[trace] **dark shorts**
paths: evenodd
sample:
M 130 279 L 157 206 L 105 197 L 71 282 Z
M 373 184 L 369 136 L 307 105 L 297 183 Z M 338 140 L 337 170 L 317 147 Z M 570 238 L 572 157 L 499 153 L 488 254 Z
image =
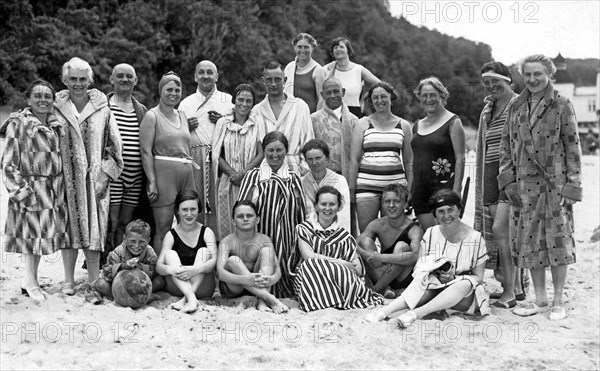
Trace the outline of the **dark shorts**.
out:
M 185 164 L 180 162 L 155 159 L 154 163 L 156 182 L 158 193 L 158 199 L 151 204 L 152 207 L 162 207 L 174 204 L 176 196 L 178 192 L 187 189 L 191 189 L 196 190 L 194 181 L 192 164 Z
M 229 289 L 229 288 L 225 282 L 219 281 L 219 290 L 222 297 L 229 298 L 237 298 L 243 296 L 254 296 L 254 294 L 245 289 L 244 289 L 238 294 L 232 293 Z
M 484 177 L 483 202 L 484 206 L 487 206 L 495 204 L 499 202 L 507 202 L 508 200 L 505 192 L 499 190 L 498 185 L 497 177 L 499 173 L 499 162 L 494 162 L 492 163 L 486 163 L 484 166 Z

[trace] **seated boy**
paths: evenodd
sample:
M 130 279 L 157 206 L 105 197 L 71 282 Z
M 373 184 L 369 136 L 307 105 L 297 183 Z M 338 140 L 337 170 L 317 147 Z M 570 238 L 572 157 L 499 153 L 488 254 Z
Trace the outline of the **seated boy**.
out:
M 399 183 L 393 183 L 385 187 L 382 192 L 382 202 L 386 215 L 369 223 L 367 227 L 357 239 L 358 252 L 366 263 L 368 276 L 372 284 L 372 289 L 388 298 L 394 298 L 401 289 L 406 288 L 412 279 L 411 273 L 417 260 L 423 233 L 423 229 L 405 215 L 404 210 L 407 205 L 408 189 Z M 378 253 L 375 241 L 377 238 L 381 245 L 381 251 Z
M 221 295 L 227 297 L 237 297 L 249 293 L 254 294 L 258 299 L 257 309 L 262 310 L 270 309 L 275 313 L 288 312 L 288 307 L 270 293 L 270 287 L 276 283 L 282 277 L 277 256 L 272 243 L 269 237 L 255 230 L 259 218 L 257 214 L 256 207 L 252 202 L 245 200 L 235 202 L 232 213 L 235 231 L 223 239 L 220 243 L 216 267 Z
M 156 269 L 157 256 L 153 249 L 149 244 L 151 231 L 150 226 L 144 221 L 138 219 L 129 223 L 126 228 L 123 242 L 109 253 L 106 264 L 102 267 L 101 276 L 96 282 L 95 287 L 98 292 L 105 296 L 112 297 L 112 281 L 119 271 L 127 269 L 139 269 L 146 273 L 152 280 L 152 288 L 153 292 L 164 290 L 166 284 L 164 278 L 156 273 Z

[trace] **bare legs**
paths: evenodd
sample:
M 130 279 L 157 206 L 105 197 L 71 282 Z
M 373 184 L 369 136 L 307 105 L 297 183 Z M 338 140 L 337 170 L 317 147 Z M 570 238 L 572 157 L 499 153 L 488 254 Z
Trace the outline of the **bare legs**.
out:
M 564 286 L 566 279 L 567 269 L 567 265 L 550 266 L 554 291 L 553 306 L 563 307 L 563 298 Z M 548 305 L 548 300 L 546 292 L 546 267 L 540 267 L 530 270 L 536 297 L 535 304 L 540 307 Z
M 385 264 L 386 265 L 374 268 L 367 266 L 367 272 L 369 276 L 375 283 L 372 287 L 373 290 L 379 293 L 383 293 L 390 284 L 395 280 L 401 282 L 409 276 L 412 272 L 414 265 Z M 393 252 L 395 254 L 402 251 L 402 246 L 395 246 Z
M 108 239 L 113 249 L 121 244 L 126 227 L 128 223 L 132 221 L 134 210 L 135 212 L 135 207 L 133 206 L 122 204 L 112 205 L 111 204 L 109 214 L 110 212 L 110 231 Z
M 72 295 L 75 292 L 70 290 L 74 289 L 74 272 L 79 250 L 77 249 L 62 249 L 61 251 L 65 276 L 65 287 L 62 292 Z M 99 251 L 83 250 L 87 264 L 88 282 L 92 285 L 99 277 L 99 271 L 100 253 Z
M 370 197 L 364 198 L 357 199 L 356 207 L 356 211 L 359 229 L 359 234 L 366 229 L 367 225 L 378 217 L 381 208 L 380 205 L 381 205 L 379 197 Z
M 498 247 L 498 251 L 503 273 L 502 282 L 503 292 L 500 298 L 500 302 L 507 303 L 515 298 L 515 289 L 516 269 L 513 262 L 512 257 L 509 240 L 508 220 L 509 212 L 509 204 L 505 202 L 501 202 L 501 203 L 490 205 L 489 209 L 493 219 L 493 226 L 492 228 L 494 240 Z
M 181 280 L 174 276 L 166 276 L 167 286 L 167 291 L 175 296 L 184 296 L 181 300 L 170 305 L 173 309 L 180 310 L 186 313 L 191 313 L 197 310 L 198 304 L 197 298 L 206 297 L 210 297 L 214 294 L 215 285 L 214 272 L 199 273 L 188 280 Z M 182 267 L 181 262 L 177 253 L 171 250 L 165 254 L 165 264 L 169 266 Z M 203 253 L 198 252 L 195 259 L 202 259 Z
M 265 304 L 276 313 L 288 312 L 288 307 L 286 306 L 273 295 L 270 293 L 269 289 L 243 285 L 243 286 L 226 283 L 224 283 L 233 295 L 238 295 L 242 293 L 244 288 L 256 296 L 259 300 L 257 308 L 260 310 L 266 309 Z M 240 258 L 236 256 L 230 256 L 225 265 L 225 269 L 237 275 L 247 275 L 251 273 Z M 261 272 L 266 275 L 272 275 L 275 270 L 271 267 L 261 267 Z M 257 266 L 261 265 L 257 262 Z
M 162 248 L 162 242 L 166 233 L 169 231 L 173 223 L 174 211 L 173 205 L 167 205 L 169 206 L 157 207 L 152 208 L 155 221 L 155 225 L 156 229 L 154 238 L 153 243 L 153 248 L 157 255 L 159 255 Z
M 418 214 L 417 216 L 419 223 L 424 231 L 428 228 L 436 225 L 437 223 L 432 213 L 424 213 L 422 214 Z

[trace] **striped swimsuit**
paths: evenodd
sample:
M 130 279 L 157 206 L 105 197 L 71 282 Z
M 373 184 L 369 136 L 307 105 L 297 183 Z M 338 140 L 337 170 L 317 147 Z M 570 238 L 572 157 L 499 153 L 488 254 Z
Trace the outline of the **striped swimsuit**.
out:
M 110 205 L 116 205 L 123 204 L 137 207 L 142 187 L 142 164 L 140 151 L 139 126 L 135 111 L 129 112 L 125 112 L 117 105 L 110 102 L 110 108 L 116 120 L 123 143 L 123 152 L 124 168 L 118 180 L 110 183 Z
M 407 186 L 406 177 L 403 164 L 402 155 L 402 151 L 404 139 L 404 133 L 401 126 L 401 120 L 392 130 L 384 131 L 376 130 L 369 120 L 369 128 L 364 132 L 363 147 L 363 155 L 359 167 L 356 188 L 356 195 L 357 199 L 367 197 L 380 196 L 384 187 L 391 183 L 400 183 Z

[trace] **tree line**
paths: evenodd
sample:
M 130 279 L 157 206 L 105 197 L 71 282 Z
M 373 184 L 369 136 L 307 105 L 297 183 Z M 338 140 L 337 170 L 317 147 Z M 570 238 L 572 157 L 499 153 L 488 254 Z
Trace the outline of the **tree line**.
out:
M 157 85 L 161 75 L 170 70 L 180 74 L 184 83 L 184 96 L 195 91 L 194 68 L 198 61 L 208 58 L 219 67 L 219 89 L 230 92 L 238 83 L 247 82 L 256 87 L 261 97 L 265 94 L 260 78 L 264 63 L 274 58 L 284 65 L 295 57 L 291 41 L 297 33 L 308 32 L 316 38 L 319 44 L 312 57 L 323 65 L 333 59 L 327 51 L 331 40 L 338 36 L 345 36 L 351 41 L 356 53 L 350 60 L 364 65 L 378 77 L 391 83 L 401 94 L 394 107 L 394 112 L 412 121 L 424 115 L 412 92 L 420 79 L 432 75 L 439 77 L 450 90 L 448 108 L 460 116 L 465 125 L 477 126 L 485 92 L 480 84 L 479 66 L 492 59 L 490 45 L 453 37 L 410 24 L 404 19 L 391 16 L 387 1 L 344 0 L 327 2 L 316 0 L 159 0 L 148 2 L 137 0 L 49 0 L 42 1 L 14 0 L 0 5 L 0 104 L 17 107 L 25 104 L 24 91 L 28 83 L 39 77 L 46 79 L 58 89 L 65 88 L 60 79 L 62 64 L 76 55 L 91 63 L 95 74 L 94 87 L 106 92 L 111 90 L 109 78 L 113 66 L 118 63 L 129 63 L 135 67 L 139 78 L 135 96 L 148 106 L 154 106 L 158 99 Z

